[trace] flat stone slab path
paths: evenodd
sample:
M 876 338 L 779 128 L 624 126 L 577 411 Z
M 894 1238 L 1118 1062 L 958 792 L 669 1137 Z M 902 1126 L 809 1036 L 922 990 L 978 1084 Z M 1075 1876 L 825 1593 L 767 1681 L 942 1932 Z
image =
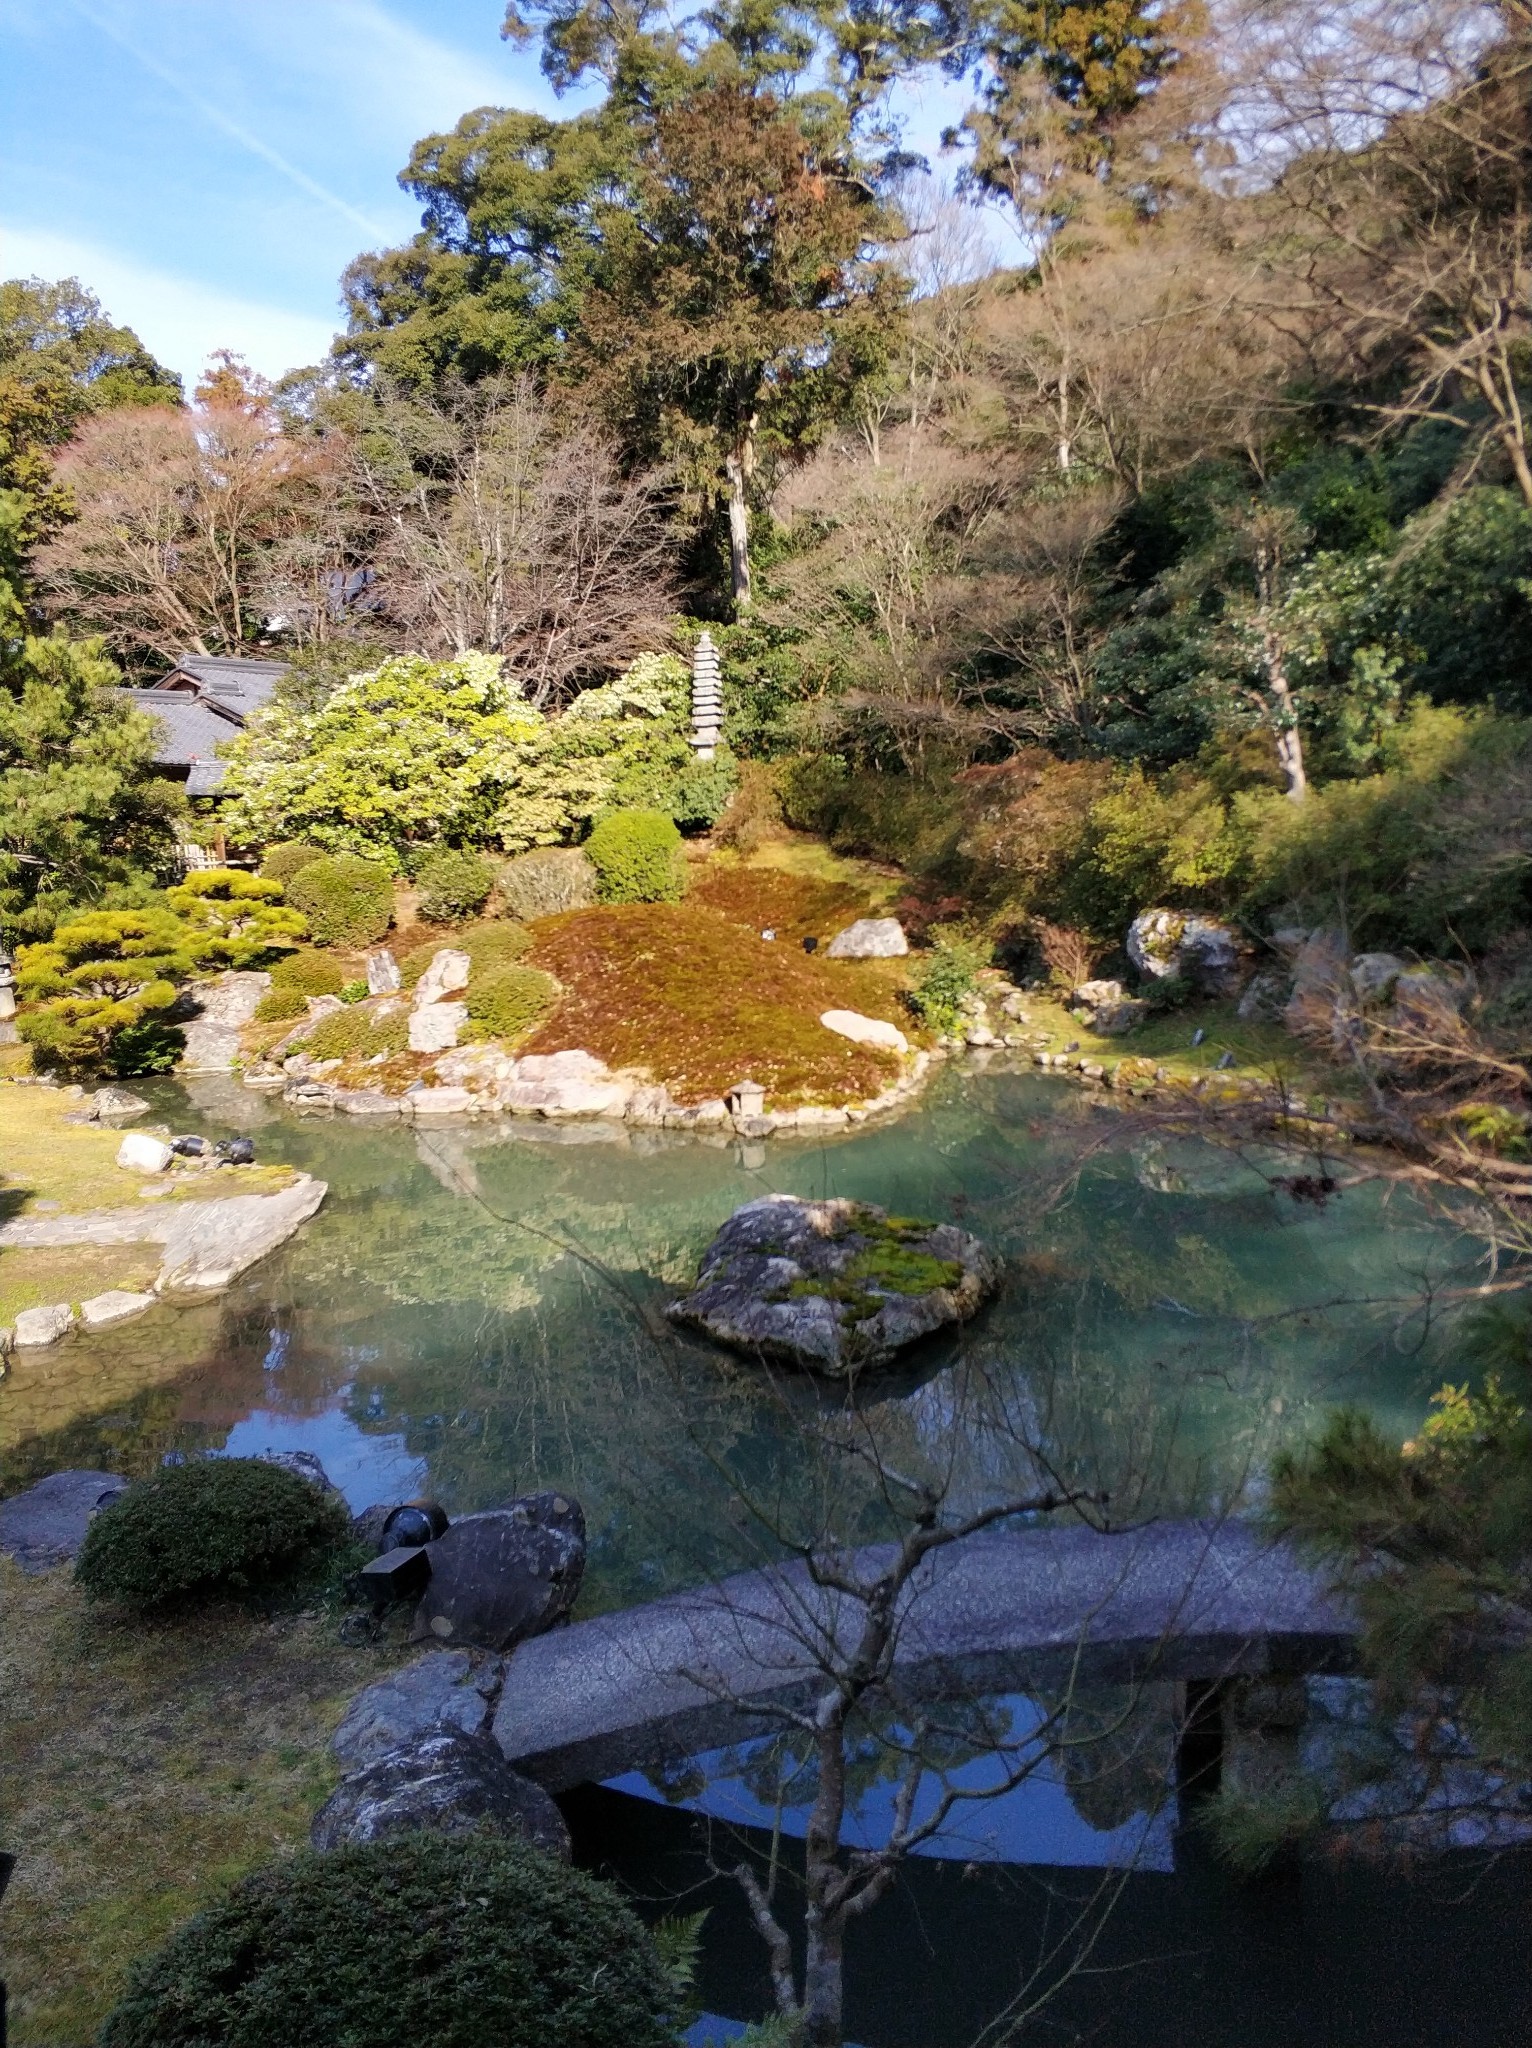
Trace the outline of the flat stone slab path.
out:
M 1322 1575 L 1248 1523 L 1180 1521 L 1106 1535 L 1078 1525 L 990 1532 L 927 1557 L 903 1601 L 893 1683 L 903 1700 L 1098 1685 L 1146 1679 L 1205 1680 L 1346 1668 L 1354 1651 L 1358 1625 Z M 562 1628 L 520 1644 L 510 1659 L 492 1727 L 507 1760 L 552 1791 L 658 1765 L 777 1726 L 763 1708 L 807 1703 L 819 1689 L 826 1660 L 857 1637 L 864 1610 L 853 1597 L 816 1586 L 802 1563 L 762 1570 Z M 864 1580 L 891 1553 L 876 1545 L 843 1561 Z

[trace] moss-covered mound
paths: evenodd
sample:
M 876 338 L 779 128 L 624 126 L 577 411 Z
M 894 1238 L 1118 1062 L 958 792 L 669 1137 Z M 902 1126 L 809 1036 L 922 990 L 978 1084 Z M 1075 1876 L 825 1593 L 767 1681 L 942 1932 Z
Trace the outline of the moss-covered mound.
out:
M 837 1103 L 870 1098 L 886 1089 L 899 1072 L 895 1056 L 841 1039 L 818 1022 L 825 1009 L 846 1008 L 898 1021 L 897 979 L 880 965 L 827 960 L 784 941 L 768 942 L 721 912 L 695 904 L 609 906 L 549 920 L 537 926 L 533 963 L 553 973 L 568 994 L 525 1051 L 544 1052 L 578 1045 L 616 1066 L 645 1066 L 683 1102 L 718 1097 L 747 1075 L 760 1082 L 775 1107 L 806 1100 Z
M 669 2048 L 675 2037 L 664 2016 L 671 1991 L 653 1942 L 610 1887 L 520 1844 L 482 1838 L 421 1836 L 269 1864 L 188 1923 L 134 1974 L 129 1990 L 97 2036 L 101 2048 L 431 2048 Z

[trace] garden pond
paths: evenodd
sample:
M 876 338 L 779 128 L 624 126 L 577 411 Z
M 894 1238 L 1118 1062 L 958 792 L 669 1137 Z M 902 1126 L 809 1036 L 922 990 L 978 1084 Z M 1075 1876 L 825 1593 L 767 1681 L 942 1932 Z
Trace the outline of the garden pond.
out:
M 905 1116 L 824 1139 L 751 1143 L 600 1125 L 484 1124 L 438 1129 L 299 1118 L 223 1077 L 142 1085 L 173 1129 L 253 1134 L 261 1160 L 289 1162 L 329 1183 L 327 1203 L 299 1236 L 218 1302 L 152 1316 L 19 1363 L 0 1393 L 4 1493 L 67 1465 L 146 1472 L 172 1450 L 314 1450 L 354 1506 L 428 1491 L 457 1513 L 546 1486 L 573 1490 L 586 1508 L 591 1550 L 580 1613 L 634 1602 L 762 1558 L 760 1501 L 796 1529 L 823 1496 L 802 1455 L 838 1396 L 670 1336 L 662 1315 L 720 1222 L 743 1201 L 772 1190 L 873 1201 L 900 1215 L 961 1221 L 1005 1260 L 1002 1294 L 967 1330 L 931 1344 L 875 1387 L 887 1444 L 948 1464 L 950 1500 L 973 1506 L 1013 1483 L 1016 1436 L 1040 1440 L 1061 1472 L 1110 1494 L 1117 1514 L 1201 1512 L 1257 1498 L 1269 1456 L 1339 1401 L 1361 1402 L 1401 1438 L 1419 1426 L 1451 1363 L 1453 1295 L 1482 1279 L 1481 1248 L 1396 1186 L 1367 1180 L 1316 1203 L 1285 1188 L 1294 1160 L 1175 1137 L 1006 1061 L 944 1070 Z M 1020 1963 L 1091 1888 L 1108 1881 L 1123 1894 L 1098 1957 L 1057 2008 L 1065 2040 L 1274 2042 L 1499 2041 L 1526 2018 L 1531 1887 L 1515 1858 L 1486 1875 L 1400 1878 L 1360 1869 L 1308 1873 L 1261 1908 L 1214 1873 L 1154 1789 L 1163 1772 L 1152 1727 L 1106 1794 L 1046 1774 L 946 1838 L 858 1932 L 848 1969 L 848 2027 L 872 2048 L 937 2048 L 970 2040 L 1016 1990 Z M 709 1829 L 770 1834 L 776 1778 L 748 1752 L 571 1796 L 577 1846 L 653 1899 L 711 1907 L 703 1995 L 717 2014 L 761 2010 L 765 1968 L 733 1888 L 709 1875 Z M 1456 1987 L 1463 1992 L 1447 2032 L 1425 2023 Z M 862 1787 L 863 1823 L 874 1826 L 886 1784 Z M 792 1836 L 806 1795 L 787 1789 L 781 1819 Z M 1451 1968 L 1423 1969 L 1431 1945 L 1454 1951 Z M 1249 2022 L 1252 1999 L 1266 2000 L 1272 2026 Z M 1467 1993 L 1489 1973 L 1505 1996 Z

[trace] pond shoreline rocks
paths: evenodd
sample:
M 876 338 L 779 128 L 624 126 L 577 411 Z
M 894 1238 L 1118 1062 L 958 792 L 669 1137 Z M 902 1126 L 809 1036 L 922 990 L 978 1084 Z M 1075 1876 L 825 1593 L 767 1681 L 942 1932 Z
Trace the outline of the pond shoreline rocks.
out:
M 668 1318 L 738 1350 L 840 1377 L 888 1360 L 922 1337 L 971 1317 L 999 1282 L 996 1262 L 977 1238 L 953 1226 L 889 1217 L 883 1209 L 846 1200 L 816 1201 L 774 1194 L 744 1205 L 723 1225 L 704 1254 L 696 1288 L 667 1307 Z

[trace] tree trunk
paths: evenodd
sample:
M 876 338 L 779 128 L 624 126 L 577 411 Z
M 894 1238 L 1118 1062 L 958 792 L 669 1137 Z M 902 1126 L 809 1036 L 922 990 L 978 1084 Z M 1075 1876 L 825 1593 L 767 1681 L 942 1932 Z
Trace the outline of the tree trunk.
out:
M 1263 632 L 1263 660 L 1266 671 L 1278 760 L 1286 780 L 1286 794 L 1293 803 L 1303 803 L 1307 793 L 1307 780 L 1300 726 L 1290 687 L 1286 678 L 1283 644 L 1274 626 L 1268 622 Z
M 753 417 L 740 434 L 724 465 L 729 487 L 728 509 L 732 594 L 736 614 L 742 613 L 750 607 L 752 592 L 748 549 L 749 541 L 748 487 L 754 470 L 754 421 Z
M 804 1977 L 803 2016 L 803 2038 L 807 2048 L 842 2048 L 843 1937 L 839 1924 L 829 1927 L 821 1923 L 811 1905 L 808 1920 L 808 1943 Z

